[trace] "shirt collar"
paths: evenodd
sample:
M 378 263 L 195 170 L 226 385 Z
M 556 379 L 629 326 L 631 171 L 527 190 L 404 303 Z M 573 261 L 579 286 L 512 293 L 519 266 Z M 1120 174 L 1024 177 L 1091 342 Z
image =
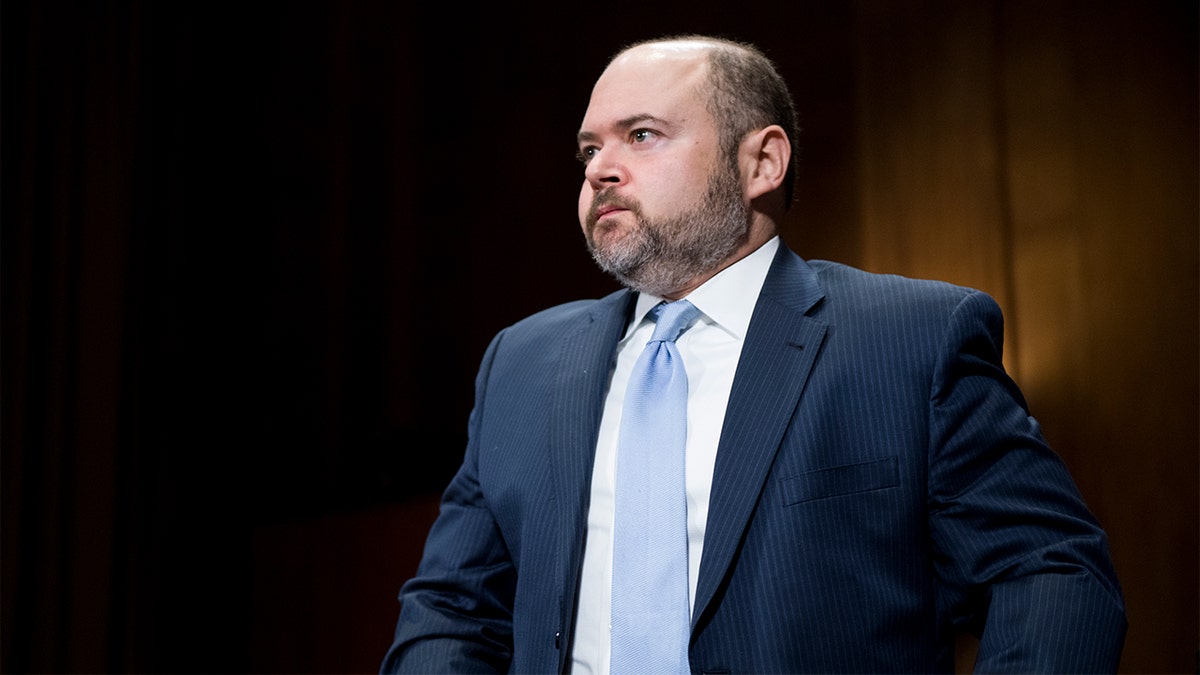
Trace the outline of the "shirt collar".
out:
M 779 237 L 776 236 L 749 254 L 723 270 L 688 294 L 686 298 L 701 311 L 709 323 L 717 325 L 740 341 L 746 334 L 757 299 L 779 245 Z M 645 320 L 648 313 L 654 306 L 665 300 L 661 297 L 640 293 L 635 308 L 634 314 L 625 334 L 626 339 Z

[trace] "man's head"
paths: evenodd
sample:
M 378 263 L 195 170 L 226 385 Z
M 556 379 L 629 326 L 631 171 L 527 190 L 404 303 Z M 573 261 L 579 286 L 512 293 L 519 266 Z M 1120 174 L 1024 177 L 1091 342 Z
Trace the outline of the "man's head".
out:
M 792 195 L 791 149 L 796 133 L 796 115 L 786 85 L 768 60 L 754 47 L 706 37 L 691 36 L 642 42 L 617 53 L 596 83 L 579 135 L 579 150 L 586 167 L 580 198 L 580 218 L 588 245 L 600 266 L 634 289 L 673 299 L 684 295 L 773 236 Z

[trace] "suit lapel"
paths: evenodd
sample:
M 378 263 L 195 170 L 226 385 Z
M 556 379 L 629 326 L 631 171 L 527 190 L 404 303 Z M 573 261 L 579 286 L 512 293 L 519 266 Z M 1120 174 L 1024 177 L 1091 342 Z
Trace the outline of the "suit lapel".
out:
M 558 570 L 563 589 L 562 620 L 568 627 L 574 612 L 574 602 L 586 525 L 596 441 L 615 350 L 624 330 L 637 294 L 627 291 L 619 291 L 596 302 L 586 318 L 566 331 L 559 347 L 549 421 L 549 463 L 554 481 L 555 506 L 559 511 L 559 547 L 561 563 Z
M 586 494 L 580 494 L 580 485 L 590 484 L 591 470 L 603 403 L 616 346 L 626 326 L 627 315 L 636 294 L 628 292 L 618 292 L 597 302 L 585 320 L 567 330 L 561 343 L 557 360 L 558 366 L 552 395 L 549 433 L 551 460 L 555 473 L 557 496 L 561 506 L 572 509 L 586 505 Z
M 693 621 L 701 617 L 725 577 L 738 544 L 750 520 L 786 428 L 792 418 L 826 333 L 826 325 L 805 315 L 824 296 L 813 270 L 799 257 L 781 246 L 774 260 L 753 313 L 731 392 L 716 459 Z

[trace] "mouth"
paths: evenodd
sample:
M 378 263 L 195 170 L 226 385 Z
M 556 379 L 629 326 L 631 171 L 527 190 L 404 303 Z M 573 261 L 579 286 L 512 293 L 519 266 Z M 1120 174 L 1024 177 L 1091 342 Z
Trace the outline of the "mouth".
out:
M 608 204 L 595 209 L 589 218 L 587 231 L 588 237 L 593 243 L 609 239 L 622 229 L 623 220 L 618 216 L 622 213 L 628 212 L 628 209 L 619 206 Z
M 607 204 L 596 209 L 595 214 L 596 221 L 598 221 L 611 214 L 626 211 L 629 209 L 613 204 Z
M 602 240 L 610 240 L 630 228 L 636 228 L 640 217 L 640 209 L 637 201 L 608 189 L 595 194 L 584 221 L 584 231 L 590 245 L 595 245 Z M 628 218 L 620 215 L 624 213 L 631 214 Z
M 612 192 L 607 191 L 596 194 L 587 218 L 590 228 L 596 228 L 602 221 L 611 220 L 610 216 L 615 216 L 623 212 L 637 212 L 636 204 Z

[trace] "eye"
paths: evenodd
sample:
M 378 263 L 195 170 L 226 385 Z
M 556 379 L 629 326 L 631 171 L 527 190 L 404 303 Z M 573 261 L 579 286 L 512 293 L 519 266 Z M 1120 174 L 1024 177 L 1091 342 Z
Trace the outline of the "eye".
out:
M 595 146 L 585 146 L 576 151 L 576 158 L 585 165 L 595 156 L 597 149 Z
M 644 143 L 652 139 L 656 135 L 655 132 L 648 129 L 638 129 L 631 132 L 631 137 L 634 143 Z

